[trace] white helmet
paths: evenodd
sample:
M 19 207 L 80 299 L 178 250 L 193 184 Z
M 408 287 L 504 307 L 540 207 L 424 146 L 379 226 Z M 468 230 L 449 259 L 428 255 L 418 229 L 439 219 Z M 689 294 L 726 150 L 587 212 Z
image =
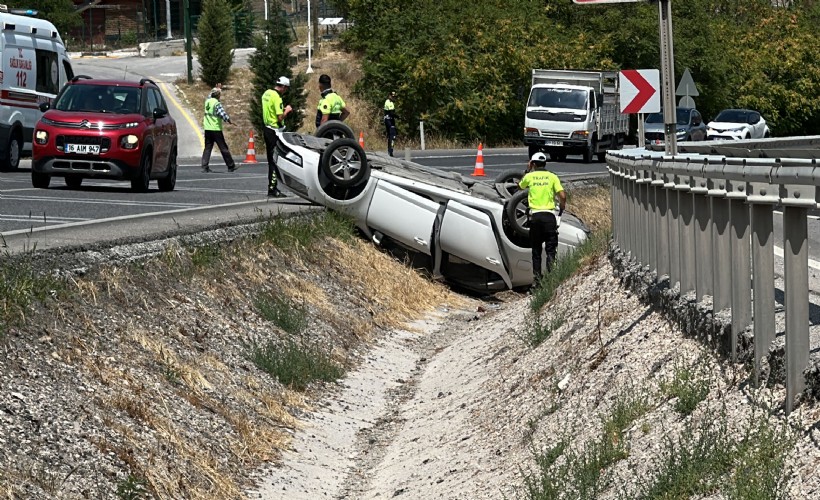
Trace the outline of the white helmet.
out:
M 289 78 L 282 76 L 276 81 L 276 85 L 286 86 L 288 87 L 290 86 L 290 82 Z
M 532 155 L 531 160 L 531 161 L 540 162 L 546 162 L 547 160 L 546 155 L 542 152 L 537 152 Z

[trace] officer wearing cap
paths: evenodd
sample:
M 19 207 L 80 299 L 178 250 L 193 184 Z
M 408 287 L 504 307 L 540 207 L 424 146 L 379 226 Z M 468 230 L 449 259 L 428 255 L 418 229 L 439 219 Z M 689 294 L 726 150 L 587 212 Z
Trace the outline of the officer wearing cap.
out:
M 390 92 L 384 104 L 384 121 L 386 129 L 388 154 L 393 157 L 393 151 L 396 135 L 397 137 L 397 131 L 395 121 L 395 100 L 397 96 L 396 92 Z
M 284 119 L 292 110 L 290 105 L 284 106 L 282 96 L 291 86 L 288 77 L 280 76 L 276 82 L 273 89 L 266 90 L 261 97 L 263 121 L 264 125 L 263 134 L 266 150 L 266 154 L 268 165 L 268 196 L 275 197 L 285 197 L 278 188 L 279 171 L 273 158 L 273 154 L 277 142 L 276 130 L 284 127 Z
M 217 145 L 229 172 L 234 172 L 237 168 L 231 154 L 223 133 L 223 122 L 233 125 L 228 114 L 224 109 L 220 101 L 222 90 L 222 86 L 219 82 L 211 91 L 204 104 L 204 116 L 203 120 L 204 138 L 204 147 L 201 159 L 201 167 L 203 172 L 210 172 L 209 163 L 214 144 Z
M 537 152 L 531 156 L 527 171 L 519 184 L 520 189 L 528 189 L 528 206 L 531 214 L 529 232 L 532 251 L 532 259 L 534 282 L 540 282 L 542 275 L 542 253 L 545 249 L 547 273 L 551 271 L 556 256 L 558 244 L 558 225 L 566 204 L 566 195 L 558 177 L 546 169 L 546 155 L 541 152 Z M 558 208 L 556 211 L 556 196 L 558 200 Z
M 344 121 L 350 114 L 345 102 L 331 87 L 331 77 L 326 74 L 322 74 L 319 78 L 320 99 L 317 108 L 317 113 L 315 123 L 317 128 L 329 120 L 335 120 Z

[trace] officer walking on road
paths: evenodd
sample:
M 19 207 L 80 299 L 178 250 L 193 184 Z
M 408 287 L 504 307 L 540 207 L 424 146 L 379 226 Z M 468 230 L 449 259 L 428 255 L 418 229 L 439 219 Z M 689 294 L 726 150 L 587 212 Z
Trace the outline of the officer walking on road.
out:
M 319 86 L 321 93 L 321 97 L 317 107 L 317 113 L 315 123 L 317 128 L 329 120 L 337 120 L 344 121 L 350 114 L 343 99 L 331 88 L 331 77 L 325 73 L 319 76 Z
M 396 92 L 390 92 L 390 93 L 384 104 L 384 121 L 386 129 L 387 141 L 387 148 L 389 156 L 393 157 L 394 145 L 397 134 L 397 130 L 395 120 L 395 101 L 397 96 Z
M 534 283 L 538 283 L 542 277 L 542 251 L 546 251 L 546 262 L 547 272 L 551 272 L 552 266 L 556 258 L 558 243 L 558 228 L 566 203 L 566 195 L 557 175 L 545 169 L 547 159 L 544 153 L 537 152 L 531 156 L 527 171 L 519 184 L 520 189 L 529 189 L 528 196 L 528 205 L 531 213 L 529 234 L 532 251 L 532 259 Z M 556 196 L 559 201 L 559 207 L 556 211 Z
M 280 76 L 276 82 L 273 89 L 269 89 L 264 92 L 261 98 L 264 128 L 263 132 L 268 166 L 268 196 L 275 197 L 282 197 L 286 196 L 278 190 L 278 182 L 280 174 L 273 157 L 277 139 L 276 130 L 284 127 L 284 119 L 292 110 L 290 105 L 284 106 L 282 96 L 291 86 L 288 77 Z
M 209 163 L 214 143 L 216 143 L 227 166 L 229 172 L 234 172 L 237 168 L 224 137 L 222 129 L 222 122 L 232 124 L 229 116 L 219 100 L 222 92 L 220 84 L 212 89 L 204 104 L 204 117 L 203 121 L 204 137 L 205 144 L 201 160 L 202 172 L 210 172 Z

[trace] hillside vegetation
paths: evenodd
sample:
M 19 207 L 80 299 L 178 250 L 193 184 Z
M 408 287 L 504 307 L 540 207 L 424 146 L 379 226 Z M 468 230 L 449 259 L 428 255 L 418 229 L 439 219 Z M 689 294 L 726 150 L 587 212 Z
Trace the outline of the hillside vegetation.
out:
M 361 54 L 363 74 L 356 87 L 358 95 L 375 107 L 380 107 L 388 90 L 399 91 L 400 135 L 416 135 L 419 121 L 423 119 L 426 133 L 472 142 L 479 139 L 491 145 L 520 139 L 523 114 L 532 68 L 644 69 L 660 67 L 657 2 L 641 2 L 592 6 L 575 5 L 570 0 L 514 1 L 481 0 L 469 3 L 452 0 L 429 2 L 390 0 L 334 0 L 354 26 L 343 36 L 347 49 Z M 754 107 L 762 112 L 776 136 L 820 134 L 820 47 L 816 42 L 816 28 L 820 23 L 820 2 L 795 0 L 784 8 L 769 0 L 689 0 L 672 2 L 676 80 L 689 68 L 701 95 L 694 102 L 708 120 L 727 107 Z

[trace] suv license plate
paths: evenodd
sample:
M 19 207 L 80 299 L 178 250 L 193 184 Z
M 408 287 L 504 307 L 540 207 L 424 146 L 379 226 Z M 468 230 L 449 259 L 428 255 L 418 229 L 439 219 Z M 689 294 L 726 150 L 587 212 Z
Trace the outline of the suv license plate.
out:
M 66 144 L 65 149 L 67 153 L 90 154 L 99 154 L 100 150 L 100 145 L 76 144 Z
M 545 141 L 544 145 L 547 146 L 563 146 L 563 142 L 561 141 L 555 141 L 547 140 L 549 141 Z

